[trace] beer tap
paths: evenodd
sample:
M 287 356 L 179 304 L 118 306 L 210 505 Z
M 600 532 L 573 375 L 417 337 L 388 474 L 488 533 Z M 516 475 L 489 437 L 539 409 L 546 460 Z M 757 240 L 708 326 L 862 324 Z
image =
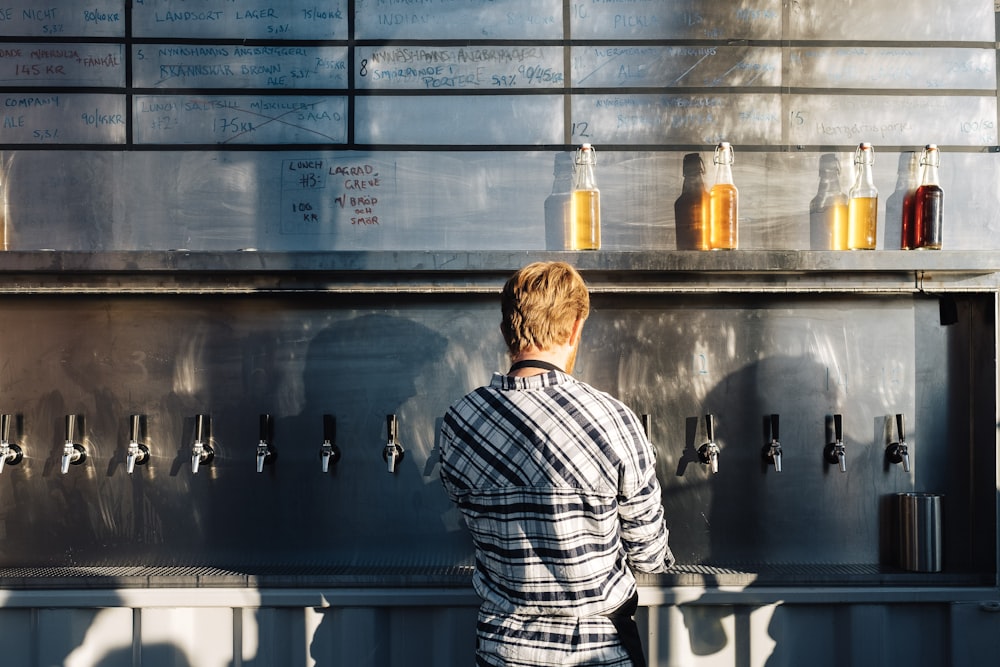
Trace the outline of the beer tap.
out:
M 891 463 L 898 464 L 902 464 L 904 472 L 910 473 L 910 461 L 907 443 L 905 437 L 905 423 L 904 414 L 899 413 L 895 415 L 897 428 L 898 442 L 894 442 L 889 444 L 886 449 L 886 457 Z
M 260 414 L 259 427 L 259 442 L 256 449 L 256 469 L 257 473 L 262 473 L 265 464 L 272 464 L 276 457 L 276 453 L 271 444 L 273 427 L 272 418 L 270 414 Z
M 138 414 L 134 414 L 130 416 L 130 436 L 129 443 L 127 447 L 126 468 L 128 474 L 133 474 L 135 465 L 143 465 L 147 463 L 149 458 L 149 450 L 147 446 L 139 442 L 141 438 L 141 426 L 142 416 Z
M 23 459 L 23 451 L 17 444 L 10 441 L 10 425 L 14 415 L 8 414 L 2 414 L 0 417 L 0 473 L 2 473 L 5 464 L 16 465 Z
M 79 465 L 85 462 L 87 456 L 85 448 L 80 444 L 76 442 L 77 423 L 79 415 L 72 414 L 65 417 L 65 442 L 61 459 L 61 474 L 67 474 L 70 465 Z
M 210 464 L 214 456 L 214 450 L 206 440 L 208 431 L 210 427 L 210 416 L 202 413 L 195 416 L 195 433 L 191 459 L 192 474 L 196 474 L 201 464 Z
M 842 414 L 833 414 L 835 441 L 827 444 L 824 450 L 824 457 L 828 463 L 839 465 L 841 473 L 846 473 L 846 452 L 843 440 L 843 435 Z
M 396 414 L 389 414 L 387 417 L 387 443 L 383 449 L 382 458 L 387 464 L 387 471 L 395 474 L 398 464 L 402 459 L 404 455 L 404 450 L 401 444 L 397 441 L 398 425 Z
M 779 414 L 771 414 L 769 419 L 770 433 L 768 444 L 764 445 L 763 452 L 763 457 L 768 463 L 772 463 L 776 472 L 782 472 L 782 449 L 779 440 Z
M 719 467 L 719 459 L 720 451 L 715 439 L 715 431 L 714 416 L 711 414 L 706 414 L 705 420 L 708 442 L 704 443 L 699 449 L 699 459 L 704 464 L 709 465 L 713 474 L 718 473 Z
M 336 444 L 336 420 L 334 416 L 330 414 L 323 414 L 323 442 L 320 453 L 321 458 L 322 472 L 327 474 L 331 464 L 335 465 L 339 462 L 341 454 L 339 447 Z

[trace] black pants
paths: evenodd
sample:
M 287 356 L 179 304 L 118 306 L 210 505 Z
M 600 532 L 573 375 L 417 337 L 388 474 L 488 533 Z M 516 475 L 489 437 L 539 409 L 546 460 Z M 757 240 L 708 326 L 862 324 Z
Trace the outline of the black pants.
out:
M 634 593 L 632 597 L 608 616 L 614 626 L 618 632 L 622 643 L 632 661 L 634 667 L 647 667 L 641 643 L 638 627 L 634 618 L 638 605 L 638 594 Z

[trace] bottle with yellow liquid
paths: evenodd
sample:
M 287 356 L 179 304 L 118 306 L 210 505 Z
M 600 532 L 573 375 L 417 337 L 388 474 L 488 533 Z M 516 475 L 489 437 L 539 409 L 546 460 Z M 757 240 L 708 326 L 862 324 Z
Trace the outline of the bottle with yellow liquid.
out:
M 849 193 L 848 216 L 848 250 L 875 250 L 877 240 L 877 226 L 878 192 L 873 179 L 874 149 L 870 143 L 863 141 L 855 151 L 856 180 Z
M 600 223 L 600 193 L 597 187 L 595 174 L 596 160 L 595 149 L 588 143 L 582 145 L 576 153 L 573 187 L 570 208 L 570 226 L 567 242 L 567 250 L 598 250 L 601 244 Z
M 738 191 L 733 181 L 732 166 L 734 159 L 733 150 L 729 142 L 720 142 L 716 148 L 714 156 L 715 172 L 715 182 L 709 193 L 710 223 L 709 239 L 710 250 L 732 250 L 738 248 Z
M 810 248 L 814 250 L 843 250 L 847 249 L 848 227 L 848 200 L 841 188 L 840 178 L 841 174 L 840 164 L 835 154 L 829 153 L 821 156 L 819 170 L 819 183 L 816 196 L 810 201 Z

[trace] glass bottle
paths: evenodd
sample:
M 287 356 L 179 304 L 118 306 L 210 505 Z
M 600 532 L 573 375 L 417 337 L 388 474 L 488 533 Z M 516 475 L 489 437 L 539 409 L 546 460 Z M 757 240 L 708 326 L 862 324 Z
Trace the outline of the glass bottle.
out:
M 733 181 L 732 166 L 734 159 L 733 149 L 728 142 L 720 142 L 716 148 L 714 156 L 715 172 L 715 182 L 710 191 L 710 249 L 715 250 L 731 250 L 738 248 L 738 191 Z
M 704 163 L 699 153 L 691 153 L 684 156 L 683 165 L 683 182 L 681 194 L 674 203 L 676 238 L 676 246 L 678 250 L 709 250 L 709 194 L 704 182 L 703 176 L 705 172 Z
M 916 192 L 921 182 L 919 156 L 911 151 L 905 175 L 905 184 L 901 185 L 903 190 L 901 212 L 900 249 L 906 250 L 917 248 L 916 231 Z M 904 178 L 904 174 L 900 174 L 900 179 Z
M 568 250 L 596 250 L 600 248 L 601 239 L 600 230 L 600 193 L 596 185 L 595 171 L 596 157 L 594 148 L 588 143 L 582 145 L 576 154 L 573 189 L 571 203 L 570 233 L 568 240 Z
M 840 187 L 841 168 L 836 154 L 823 154 L 820 159 L 819 172 L 819 182 L 816 196 L 810 201 L 810 248 L 816 250 L 847 250 L 848 199 Z
M 567 152 L 562 151 L 555 154 L 553 169 L 553 183 L 551 192 L 544 202 L 545 226 L 545 246 L 547 250 L 567 250 L 569 246 L 569 238 L 571 198 L 571 194 L 573 187 L 573 155 Z
M 916 192 L 915 203 L 915 247 L 922 249 L 942 249 L 942 217 L 944 192 L 939 183 L 939 176 L 940 154 L 936 145 L 929 144 L 924 148 L 921 158 L 921 164 L 923 168 L 922 181 Z
M 870 143 L 863 141 L 856 150 L 855 161 L 857 173 L 855 183 L 849 193 L 848 216 L 848 249 L 854 250 L 861 249 L 873 250 L 876 246 L 877 234 L 878 191 L 873 180 L 874 149 Z
M 0 250 L 8 250 L 7 237 L 7 201 L 5 189 L 5 182 L 7 175 L 7 171 L 6 167 L 10 164 L 5 159 L 4 153 L 0 150 Z

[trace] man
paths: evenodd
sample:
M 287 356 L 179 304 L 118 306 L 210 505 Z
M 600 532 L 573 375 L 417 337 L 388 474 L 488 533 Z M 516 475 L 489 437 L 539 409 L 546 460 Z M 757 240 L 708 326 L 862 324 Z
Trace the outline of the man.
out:
M 565 262 L 539 263 L 524 267 L 508 280 L 501 295 L 502 331 L 513 364 L 507 374 L 495 373 L 489 385 L 471 392 L 450 408 L 442 424 L 441 475 L 445 490 L 461 510 L 477 548 L 474 587 L 482 599 L 477 626 L 477 665 L 512 667 L 567 665 L 643 666 L 645 662 L 633 616 L 638 601 L 633 571 L 658 573 L 673 565 L 652 448 L 636 415 L 619 401 L 571 377 L 583 325 L 589 313 L 589 292 L 579 273 Z

